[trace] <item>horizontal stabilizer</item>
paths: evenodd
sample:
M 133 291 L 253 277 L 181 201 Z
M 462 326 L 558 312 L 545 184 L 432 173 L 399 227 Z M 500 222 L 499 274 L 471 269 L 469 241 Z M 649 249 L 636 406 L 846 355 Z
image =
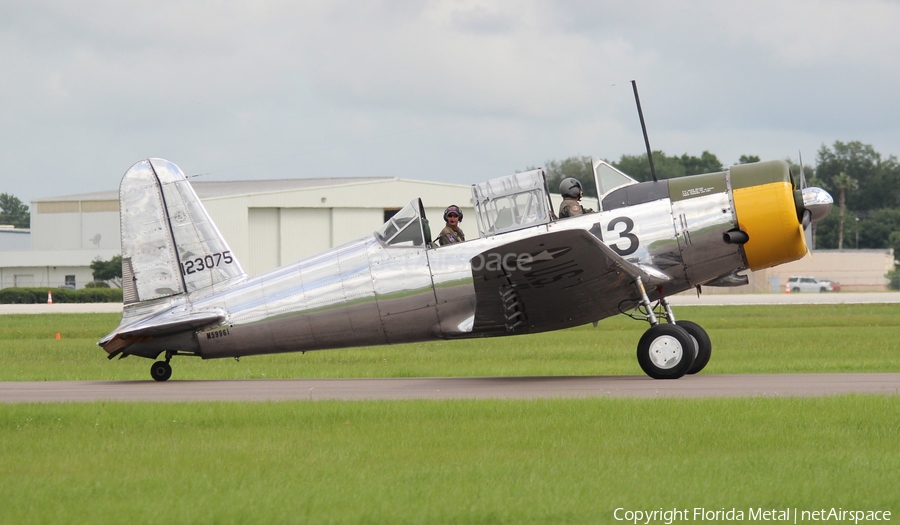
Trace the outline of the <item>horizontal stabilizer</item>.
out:
M 161 315 L 140 320 L 121 327 L 97 343 L 105 349 L 112 358 L 133 343 L 187 331 L 194 331 L 205 327 L 218 325 L 224 322 L 226 318 L 225 312 L 219 310 L 189 313 L 168 311 Z

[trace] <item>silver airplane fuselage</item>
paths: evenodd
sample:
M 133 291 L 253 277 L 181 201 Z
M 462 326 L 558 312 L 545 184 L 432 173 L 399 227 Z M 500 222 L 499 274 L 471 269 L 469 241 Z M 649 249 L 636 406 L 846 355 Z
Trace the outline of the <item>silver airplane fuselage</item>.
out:
M 799 258 L 806 252 L 801 223 L 805 209 L 822 211 L 830 197 L 798 204 L 797 189 L 784 162 L 739 166 L 723 172 L 624 186 L 602 196 L 602 211 L 493 234 L 489 231 L 471 241 L 439 247 L 427 242 L 431 237 L 422 204 L 416 198 L 406 210 L 410 219 L 307 259 L 250 278 L 245 275 L 177 166 L 154 158 L 135 165 L 122 180 L 123 259 L 127 264 L 126 303 L 121 326 L 99 343 L 113 356 L 197 355 L 205 359 L 435 340 L 524 334 L 565 328 L 590 323 L 700 285 L 730 286 L 747 282 L 737 271 L 764 268 Z M 161 225 L 153 249 L 141 238 L 146 229 L 130 219 L 155 206 Z M 129 203 L 130 193 L 151 192 L 155 185 L 157 198 Z M 180 223 L 176 206 L 185 211 Z M 135 187 L 128 178 L 142 181 Z

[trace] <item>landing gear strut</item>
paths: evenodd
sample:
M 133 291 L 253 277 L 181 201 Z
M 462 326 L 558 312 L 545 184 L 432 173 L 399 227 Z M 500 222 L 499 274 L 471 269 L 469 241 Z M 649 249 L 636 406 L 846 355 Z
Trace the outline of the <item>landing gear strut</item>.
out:
M 688 321 L 676 321 L 673 313 L 666 299 L 661 296 L 660 303 L 663 307 L 668 324 L 660 324 L 654 312 L 641 280 L 638 276 L 635 284 L 641 296 L 641 304 L 647 313 L 647 320 L 652 326 L 642 335 L 637 348 L 637 359 L 643 371 L 649 376 L 655 379 L 677 379 L 686 374 L 695 374 L 704 368 L 709 361 L 711 354 L 711 343 L 708 335 L 698 324 Z

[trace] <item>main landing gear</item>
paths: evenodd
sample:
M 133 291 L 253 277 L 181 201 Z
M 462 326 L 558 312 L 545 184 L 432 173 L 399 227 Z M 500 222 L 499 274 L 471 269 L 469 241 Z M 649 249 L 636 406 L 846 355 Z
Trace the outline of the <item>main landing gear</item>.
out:
M 651 326 L 642 336 L 637 346 L 637 359 L 643 371 L 649 376 L 655 379 L 677 379 L 686 374 L 695 374 L 705 367 L 711 356 L 711 342 L 705 330 L 695 323 L 688 321 L 676 321 L 666 298 L 661 298 L 659 303 L 663 306 L 668 324 L 660 324 L 654 312 L 640 278 L 635 283 L 641 295 L 641 303 L 647 313 L 647 319 Z

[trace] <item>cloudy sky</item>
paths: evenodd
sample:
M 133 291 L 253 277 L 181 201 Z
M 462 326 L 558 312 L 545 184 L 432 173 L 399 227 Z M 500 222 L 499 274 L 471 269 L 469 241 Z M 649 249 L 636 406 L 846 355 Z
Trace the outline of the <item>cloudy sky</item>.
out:
M 728 166 L 745 153 L 768 159 L 803 157 L 809 165 L 822 145 L 858 139 L 885 155 L 900 153 L 900 3 L 888 1 L 627 2 L 502 0 L 482 1 L 175 1 L 0 1 L 0 193 L 11 193 L 26 202 L 36 198 L 115 189 L 128 166 L 145 157 L 164 157 L 206 180 L 355 176 L 391 176 L 469 184 L 578 154 L 612 159 L 645 151 L 629 80 L 637 80 L 652 147 L 671 155 L 713 153 Z

